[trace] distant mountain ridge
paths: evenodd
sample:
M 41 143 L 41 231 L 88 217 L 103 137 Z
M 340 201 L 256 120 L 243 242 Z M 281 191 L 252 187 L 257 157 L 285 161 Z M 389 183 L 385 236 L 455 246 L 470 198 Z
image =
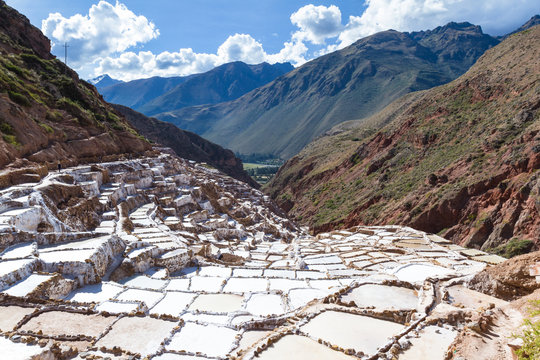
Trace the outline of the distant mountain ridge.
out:
M 173 149 L 178 156 L 199 162 L 205 162 L 232 177 L 247 183 L 253 187 L 258 188 L 261 186 L 251 178 L 243 168 L 242 161 L 236 157 L 232 151 L 225 149 L 218 145 L 202 138 L 196 134 L 182 130 L 172 124 L 148 117 L 127 107 L 115 104 L 111 104 L 115 110 L 123 115 L 129 123 L 148 139 Z
M 89 80 L 87 81 L 90 83 L 95 86 L 98 90 L 98 91 L 103 88 L 114 85 L 122 83 L 124 83 L 123 81 L 111 78 L 108 74 L 104 74 Z
M 183 77 L 155 77 L 130 81 L 100 88 L 100 92 L 107 101 L 123 105 L 148 115 L 179 109 L 183 107 L 206 104 L 211 104 L 233 100 L 258 87 L 262 86 L 280 76 L 292 70 L 293 66 L 289 63 L 278 63 L 273 65 L 266 63 L 251 65 L 238 61 L 219 66 L 207 72 Z
M 404 94 L 446 83 L 465 72 L 485 50 L 497 44 L 498 40 L 483 33 L 480 27 L 467 23 L 450 23 L 430 31 L 411 33 L 403 33 L 392 30 L 381 32 L 360 40 L 348 47 L 313 60 L 268 84 L 232 101 L 218 104 L 193 106 L 159 114 L 156 117 L 198 134 L 242 154 L 267 153 L 286 159 L 298 153 L 307 143 L 342 121 L 364 118 L 375 113 Z

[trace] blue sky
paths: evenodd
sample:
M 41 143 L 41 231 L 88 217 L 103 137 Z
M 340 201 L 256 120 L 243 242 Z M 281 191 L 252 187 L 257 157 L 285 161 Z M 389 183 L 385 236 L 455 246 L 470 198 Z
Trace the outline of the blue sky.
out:
M 468 21 L 482 26 L 486 34 L 499 35 L 512 31 L 540 11 L 540 2 L 533 0 L 377 0 L 308 1 L 288 0 L 100 0 L 6 0 L 8 4 L 24 14 L 53 41 L 53 54 L 63 58 L 62 44 L 66 40 L 70 45 L 68 63 L 87 79 L 106 72 L 113 77 L 127 80 L 158 75 L 163 76 L 185 75 L 206 71 L 225 62 L 238 60 L 250 63 L 289 61 L 297 66 L 318 56 L 344 47 L 362 37 L 390 28 L 402 31 L 425 30 L 453 21 Z

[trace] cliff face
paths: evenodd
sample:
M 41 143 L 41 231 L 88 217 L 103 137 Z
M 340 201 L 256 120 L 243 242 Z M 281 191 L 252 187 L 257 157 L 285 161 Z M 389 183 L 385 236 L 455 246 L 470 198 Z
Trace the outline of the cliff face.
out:
M 314 225 L 317 231 L 360 224 L 404 224 L 429 232 L 438 233 L 460 244 L 504 253 L 516 248 L 526 251 L 540 246 L 540 64 L 540 26 L 512 36 L 484 54 L 466 74 L 449 84 L 402 98 L 375 116 L 361 122 L 350 122 L 332 130 L 329 134 L 311 144 L 284 165 L 267 189 L 291 214 L 306 224 Z
M 47 166 L 56 166 L 56 161 L 61 161 L 67 165 L 125 153 L 142 153 L 152 147 L 120 116 L 102 98 L 93 86 L 78 78 L 77 74 L 51 55 L 49 40 L 22 15 L 0 0 L 0 169 L 16 161 L 15 167 L 31 162 Z M 14 179 L 3 178 L 4 186 Z
M 143 135 L 150 140 L 168 147 L 172 148 L 178 156 L 199 162 L 205 162 L 215 167 L 230 176 L 239 180 L 243 181 L 256 188 L 261 187 L 247 173 L 243 168 L 242 161 L 236 157 L 232 151 L 206 140 L 196 134 L 179 129 L 175 125 L 158 120 L 154 118 L 150 118 L 127 107 L 113 104 L 112 106 L 127 119 L 129 123 L 133 126 Z

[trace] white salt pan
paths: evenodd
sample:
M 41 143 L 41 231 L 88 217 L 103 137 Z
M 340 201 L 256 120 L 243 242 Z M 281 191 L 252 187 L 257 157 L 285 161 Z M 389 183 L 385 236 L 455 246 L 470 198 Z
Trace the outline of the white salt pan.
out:
M 255 315 L 263 316 L 270 315 L 280 315 L 286 312 L 283 305 L 281 296 L 272 294 L 253 294 L 247 302 L 245 310 Z
M 411 282 L 423 282 L 427 277 L 433 277 L 446 276 L 453 273 L 453 271 L 449 269 L 433 265 L 425 264 L 407 264 L 396 269 L 393 273 L 399 280 Z
M 209 356 L 220 357 L 224 357 L 232 350 L 237 332 L 233 329 L 212 325 L 201 325 L 188 322 L 182 328 L 179 333 L 175 334 L 167 347 L 168 350 L 185 351 L 194 353 L 199 352 Z

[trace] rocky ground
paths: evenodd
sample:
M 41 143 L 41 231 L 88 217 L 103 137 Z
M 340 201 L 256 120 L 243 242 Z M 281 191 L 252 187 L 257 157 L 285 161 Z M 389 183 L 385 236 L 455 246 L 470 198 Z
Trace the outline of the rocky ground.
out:
M 0 348 L 13 359 L 119 359 L 138 358 L 167 359 L 281 358 L 330 359 L 424 359 L 477 358 L 470 355 L 482 348 L 493 350 L 492 360 L 510 352 L 508 334 L 520 327 L 523 312 L 514 304 L 468 288 L 476 276 L 496 268 L 504 259 L 475 250 L 462 248 L 442 238 L 400 226 L 359 227 L 311 236 L 287 219 L 268 197 L 247 185 L 197 163 L 176 158 L 166 149 L 159 149 L 158 155 L 131 160 L 78 166 L 44 176 L 38 183 L 25 183 L 0 190 L 0 293 Z

